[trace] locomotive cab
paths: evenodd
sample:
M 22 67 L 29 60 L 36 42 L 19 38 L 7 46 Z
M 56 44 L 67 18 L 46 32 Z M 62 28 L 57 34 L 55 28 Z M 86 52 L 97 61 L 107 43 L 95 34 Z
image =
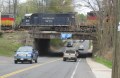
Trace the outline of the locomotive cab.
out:
M 22 20 L 21 24 L 24 25 L 30 25 L 31 23 L 30 24 L 31 16 L 33 14 L 25 14 L 24 18 Z

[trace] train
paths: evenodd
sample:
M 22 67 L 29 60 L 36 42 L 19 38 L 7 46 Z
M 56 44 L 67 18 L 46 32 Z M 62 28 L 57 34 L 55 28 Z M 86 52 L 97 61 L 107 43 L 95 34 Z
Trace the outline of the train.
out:
M 49 28 L 47 29 L 52 30 L 61 31 L 66 30 L 64 31 L 72 29 L 70 28 L 74 26 L 75 26 L 76 22 L 75 21 L 75 13 L 34 13 L 30 14 L 25 14 L 24 19 L 23 18 L 20 24 L 20 28 L 36 27 L 47 28 L 45 29 Z
M 3 14 L 5 15 L 1 15 L 1 29 L 4 30 L 12 30 L 15 20 L 12 14 Z
M 98 23 L 98 19 L 96 13 L 93 11 L 91 11 L 87 13 L 87 17 L 86 22 L 85 21 L 83 25 L 83 23 L 79 25 L 80 27 L 79 26 L 80 32 L 90 33 L 95 32 L 96 32 L 97 25 Z
M 93 11 L 91 11 L 87 13 L 87 18 L 86 25 L 89 26 L 97 26 L 98 22 L 98 19 L 96 13 Z

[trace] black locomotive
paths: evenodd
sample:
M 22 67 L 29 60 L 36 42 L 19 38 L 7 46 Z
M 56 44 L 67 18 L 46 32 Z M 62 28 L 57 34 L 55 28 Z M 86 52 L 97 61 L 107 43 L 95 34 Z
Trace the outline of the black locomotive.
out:
M 66 30 L 64 31 L 68 30 L 71 30 L 74 25 L 75 27 L 75 13 L 58 13 L 54 14 L 50 13 L 52 14 L 48 13 L 34 13 L 32 14 L 27 14 L 24 16 L 24 20 L 23 18 L 20 25 L 21 28 L 34 27 L 46 28 L 47 29 L 48 28 L 50 30 L 63 31 Z

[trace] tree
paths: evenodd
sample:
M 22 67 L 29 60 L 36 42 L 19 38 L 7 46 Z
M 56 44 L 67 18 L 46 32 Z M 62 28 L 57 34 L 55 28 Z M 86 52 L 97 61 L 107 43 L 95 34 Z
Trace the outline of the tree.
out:
M 119 61 L 120 57 L 120 32 L 117 32 L 118 25 L 120 12 L 119 13 L 120 4 L 120 0 L 114 0 L 114 5 L 113 3 L 114 7 L 114 10 L 113 8 L 114 13 L 113 13 L 115 18 L 114 27 L 115 25 L 114 30 L 114 54 L 113 63 L 113 67 L 112 70 L 113 68 L 112 73 L 112 78 L 120 78 L 120 59 Z
M 48 3 L 50 4 L 46 7 L 48 7 L 46 12 L 57 13 L 62 13 L 73 12 L 73 6 L 71 6 L 72 2 L 72 0 L 50 0 L 52 1 Z
M 77 23 L 80 24 L 80 23 L 83 24 L 86 22 L 86 18 L 88 18 L 83 14 L 77 14 L 76 18 L 77 16 Z

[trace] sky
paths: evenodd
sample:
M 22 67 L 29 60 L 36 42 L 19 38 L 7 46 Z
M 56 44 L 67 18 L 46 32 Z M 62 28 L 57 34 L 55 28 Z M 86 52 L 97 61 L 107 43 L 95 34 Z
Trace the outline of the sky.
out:
M 26 0 L 18 0 L 23 3 L 24 2 L 26 2 Z
M 87 12 L 90 12 L 92 10 L 86 7 L 82 7 L 78 6 L 79 7 L 75 7 L 75 11 L 79 13 L 85 14 L 86 16 Z M 80 4 L 84 5 L 86 4 L 82 1 L 84 0 L 74 0 L 74 6 L 77 6 L 75 5 Z M 20 0 L 20 2 L 25 2 L 27 0 Z
M 81 13 L 86 15 L 88 11 L 89 12 L 92 11 L 90 8 L 86 7 L 84 7 L 85 3 L 83 0 L 74 0 L 74 5 L 82 4 L 84 6 L 77 6 L 75 9 L 76 12 Z

